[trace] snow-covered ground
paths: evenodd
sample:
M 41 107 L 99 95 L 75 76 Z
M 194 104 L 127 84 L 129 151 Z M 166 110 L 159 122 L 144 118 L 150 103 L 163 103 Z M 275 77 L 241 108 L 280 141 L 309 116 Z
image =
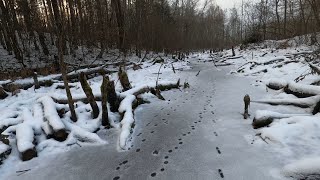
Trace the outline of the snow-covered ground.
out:
M 320 80 L 319 75 L 312 73 L 308 63 L 317 64 L 309 60 L 316 48 L 311 46 L 295 46 L 291 41 L 286 49 L 276 48 L 285 42 L 268 41 L 259 45 L 251 46 L 244 50 L 236 50 L 237 57 L 231 57 L 231 49 L 214 54 L 204 53 L 195 53 L 190 55 L 187 61 L 177 61 L 166 59 L 163 66 L 147 61 L 141 64 L 142 69 L 135 71 L 130 66 L 127 71 L 134 89 L 122 93 L 116 72 L 109 77 L 115 81 L 118 94 L 123 100 L 118 111 L 125 113 L 121 122 L 120 114 L 109 112 L 112 129 L 104 129 L 101 125 L 101 113 L 97 119 L 92 119 L 90 105 L 80 102 L 76 102 L 76 112 L 79 118 L 76 123 L 71 122 L 69 112 L 62 119 L 54 109 L 68 109 L 67 105 L 56 104 L 53 99 L 66 99 L 65 90 L 56 88 L 58 84 L 36 90 L 30 88 L 0 101 L 0 128 L 11 126 L 2 133 L 9 135 L 10 145 L 13 152 L 0 168 L 0 178 L 7 179 L 89 179 L 213 179 L 223 178 L 228 179 L 299 179 L 304 178 L 319 179 L 320 115 L 312 115 L 313 104 L 320 100 L 318 95 L 301 99 L 282 90 L 271 90 L 265 86 L 270 82 L 282 86 L 289 85 L 295 89 L 317 94 L 318 90 L 317 86 L 305 86 Z M 181 83 L 188 82 L 191 88 L 163 92 L 166 101 L 159 100 L 149 92 L 140 96 L 152 103 L 139 106 L 133 113 L 130 105 L 135 99 L 133 93 L 144 87 L 155 87 L 160 66 L 159 84 L 176 83 L 179 78 Z M 249 94 L 252 101 L 250 107 L 251 118 L 243 121 L 243 98 L 244 94 Z M 26 162 L 21 162 L 19 152 L 35 147 L 38 157 Z M 69 134 L 65 141 L 59 142 L 45 136 L 60 129 L 66 129 Z M 274 121 L 267 126 L 254 130 L 251 125 L 253 118 L 270 118 Z M 88 80 L 95 96 L 99 96 L 102 77 L 98 77 Z M 85 96 L 80 83 L 73 83 L 71 90 L 74 98 L 80 98 Z M 271 101 L 275 103 L 284 102 L 302 103 L 305 108 L 284 105 L 274 106 L 262 103 Z M 1 152 L 7 150 L 8 146 L 0 143 Z M 231 64 L 231 67 L 220 67 Z M 176 71 L 172 71 L 172 64 Z M 131 129 L 132 124 L 136 125 Z

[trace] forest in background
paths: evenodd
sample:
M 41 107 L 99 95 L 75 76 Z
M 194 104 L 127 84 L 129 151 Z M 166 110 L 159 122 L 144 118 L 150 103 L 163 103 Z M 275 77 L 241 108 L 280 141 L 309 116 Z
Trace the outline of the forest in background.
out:
M 313 34 L 312 43 L 318 42 L 315 35 L 320 29 L 320 1 L 316 0 L 262 0 L 257 2 L 245 1 L 238 7 L 227 10 L 223 10 L 212 0 L 201 1 L 197 0 L 0 0 L 0 42 L 3 47 L 10 55 L 14 55 L 17 60 L 24 65 L 24 60 L 36 53 L 38 58 L 46 59 L 52 55 L 57 55 L 57 51 L 52 51 L 53 47 L 58 47 L 58 35 L 62 36 L 63 51 L 64 55 L 74 55 L 76 50 L 82 47 L 99 49 L 100 53 L 96 58 L 102 58 L 103 54 L 114 49 L 118 49 L 125 55 L 134 52 L 141 59 L 141 51 L 172 53 L 179 52 L 186 53 L 193 51 L 208 49 L 214 51 L 241 44 L 253 43 L 268 39 L 283 39 L 306 34 Z M 61 33 L 58 27 L 61 26 Z M 55 13 L 55 4 L 57 5 Z

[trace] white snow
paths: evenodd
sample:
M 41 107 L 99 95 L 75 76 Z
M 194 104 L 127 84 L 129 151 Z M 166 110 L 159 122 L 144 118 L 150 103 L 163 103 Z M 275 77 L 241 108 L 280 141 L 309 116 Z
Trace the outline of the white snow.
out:
M 61 121 L 59 116 L 57 112 L 55 104 L 51 97 L 47 96 L 45 96 L 38 99 L 38 102 L 41 102 L 44 108 L 44 116 L 49 122 L 49 123 L 52 127 L 54 131 L 57 131 L 65 128 L 65 126 L 62 121 Z
M 133 95 L 127 95 L 121 102 L 120 106 L 119 107 L 119 112 L 124 114 L 123 118 L 121 122 L 121 131 L 119 139 L 119 146 L 123 149 L 124 149 L 128 138 L 130 135 L 131 128 L 133 123 L 134 123 L 134 116 L 132 110 L 132 105 L 133 101 L 137 98 Z
M 7 145 L 1 142 L 0 143 L 0 154 L 1 154 L 5 152 L 10 149 L 10 146 Z
M 34 147 L 33 141 L 34 139 L 34 133 L 32 127 L 27 123 L 23 123 L 18 125 L 17 125 L 16 129 L 16 133 L 17 145 L 19 152 L 23 152 L 29 149 L 35 148 Z
M 309 177 L 309 179 L 319 179 L 320 177 L 320 157 L 318 156 L 314 157 L 309 157 L 298 160 L 285 166 L 283 169 L 284 174 L 289 177 L 293 177 L 297 179 L 303 179 L 307 177 Z

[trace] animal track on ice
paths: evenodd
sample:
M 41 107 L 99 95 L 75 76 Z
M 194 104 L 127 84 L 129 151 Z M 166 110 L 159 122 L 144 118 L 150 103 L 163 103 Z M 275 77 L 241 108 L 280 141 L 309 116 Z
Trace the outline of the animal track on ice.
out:
M 216 147 L 216 149 L 219 155 L 220 153 L 221 155 L 221 152 L 219 148 L 220 147 Z
M 117 176 L 112 179 L 114 180 L 119 180 L 120 178 L 121 177 Z
M 221 178 L 224 178 L 224 175 L 221 169 L 218 169 L 218 171 L 220 175 Z

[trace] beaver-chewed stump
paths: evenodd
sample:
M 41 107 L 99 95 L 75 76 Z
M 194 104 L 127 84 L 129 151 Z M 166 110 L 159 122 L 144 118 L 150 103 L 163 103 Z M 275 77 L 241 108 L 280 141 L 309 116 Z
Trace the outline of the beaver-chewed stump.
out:
M 5 99 L 8 95 L 4 90 L 2 86 L 0 86 L 0 99 Z
M 95 98 L 92 92 L 92 90 L 88 82 L 87 81 L 85 74 L 82 72 L 81 74 L 80 72 L 79 78 L 82 88 L 86 95 L 92 109 L 92 116 L 94 119 L 98 117 L 99 115 L 99 109 L 97 104 L 95 100 Z
M 120 66 L 119 68 L 118 75 L 120 82 L 123 88 L 123 91 L 126 91 L 132 88 L 131 84 L 130 84 L 128 76 L 124 69 Z

